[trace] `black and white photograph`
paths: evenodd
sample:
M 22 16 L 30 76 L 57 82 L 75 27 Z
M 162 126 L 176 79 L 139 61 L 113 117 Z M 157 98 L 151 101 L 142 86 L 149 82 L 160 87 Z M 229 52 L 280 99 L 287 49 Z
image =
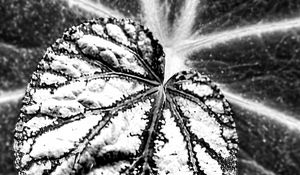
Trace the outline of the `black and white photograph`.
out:
M 300 0 L 0 0 L 0 175 L 300 175 Z

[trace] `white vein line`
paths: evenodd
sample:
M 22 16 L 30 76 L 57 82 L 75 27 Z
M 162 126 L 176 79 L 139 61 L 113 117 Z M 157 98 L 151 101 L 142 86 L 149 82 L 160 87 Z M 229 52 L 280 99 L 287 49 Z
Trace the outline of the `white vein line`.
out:
M 189 39 L 185 41 L 181 44 L 176 47 L 186 53 L 192 53 L 192 52 L 206 48 L 210 48 L 218 44 L 225 43 L 229 41 L 234 40 L 240 39 L 247 36 L 261 36 L 261 34 L 277 32 L 282 32 L 295 28 L 300 28 L 300 18 L 294 18 L 294 19 L 278 21 L 277 22 L 265 23 L 256 24 L 252 25 L 222 32 L 209 34 L 207 35 L 201 35 L 195 34 Z
M 166 4 L 161 4 L 160 5 L 159 0 L 141 0 L 141 4 L 143 12 L 144 12 L 143 23 L 145 23 L 145 26 L 149 28 L 154 34 L 154 36 L 158 38 L 163 45 L 166 43 L 167 38 L 168 34 L 167 29 L 168 31 L 168 27 L 167 14 L 165 14 L 169 11 L 166 9 L 164 11 L 164 8 L 168 8 L 166 6 Z M 162 12 L 166 11 L 165 12 L 165 13 Z
M 15 52 L 19 52 L 19 50 L 16 46 L 9 44 L 1 42 L 0 43 L 0 47 L 15 51 Z
M 25 92 L 26 91 L 22 88 L 23 89 L 20 89 L 13 91 L 0 92 L 0 104 L 9 102 L 14 101 L 16 101 L 20 99 L 24 96 Z
M 278 122 L 278 123 L 283 125 L 292 130 L 299 131 L 300 133 L 300 120 L 299 120 L 294 116 L 288 115 L 282 112 L 267 106 L 261 103 L 255 102 L 240 96 L 227 90 L 223 85 L 221 85 L 222 91 L 225 96 L 228 100 L 228 101 L 252 112 L 266 117 L 271 120 Z
M 186 39 L 191 36 L 191 29 L 192 29 L 197 15 L 197 11 L 196 10 L 199 3 L 199 0 L 185 0 L 185 3 L 182 9 L 181 10 L 180 16 L 176 21 L 173 27 L 175 28 L 175 30 L 173 34 L 173 40 L 175 40 L 174 42 L 182 41 L 182 40 Z
M 243 163 L 254 167 L 265 174 L 266 175 L 276 175 L 275 173 L 271 171 L 266 169 L 262 166 L 257 163 L 257 162 L 253 160 L 249 160 L 241 159 L 239 160 Z
M 183 7 L 181 9 L 180 17 L 176 20 L 174 26 L 173 24 L 174 31 L 172 31 L 171 37 L 168 38 L 168 41 L 165 42 L 164 49 L 166 57 L 165 58 L 165 79 L 163 80 L 167 81 L 171 76 L 180 71 L 190 69 L 184 64 L 185 60 L 185 56 L 179 51 L 178 53 L 176 46 L 183 41 L 187 39 L 191 36 L 191 30 L 193 26 L 197 13 L 196 9 L 199 3 L 199 0 L 185 0 Z
M 67 1 L 70 7 L 76 6 L 81 9 L 85 10 L 85 11 L 93 13 L 99 17 L 109 17 L 124 18 L 124 16 L 119 12 L 103 5 L 100 1 L 96 2 L 95 2 L 91 0 L 64 0 Z

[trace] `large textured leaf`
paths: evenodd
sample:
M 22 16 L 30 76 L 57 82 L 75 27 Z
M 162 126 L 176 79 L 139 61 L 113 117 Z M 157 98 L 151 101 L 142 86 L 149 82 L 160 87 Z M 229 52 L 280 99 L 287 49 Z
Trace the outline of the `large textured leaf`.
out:
M 238 174 L 280 174 L 289 175 L 300 174 L 299 98 L 299 40 L 299 2 L 295 0 L 251 0 L 247 1 L 237 0 L 200 1 L 194 0 L 155 0 L 151 1 L 135 0 L 126 1 L 114 0 L 76 0 L 60 1 L 52 0 L 48 1 L 40 0 L 35 1 L 3 0 L 0 3 L 1 22 L 0 29 L 1 50 L 0 69 L 1 87 L 0 100 L 1 110 L 0 131 L 1 135 L 0 154 L 0 174 L 14 174 L 12 158 L 12 142 L 14 125 L 19 112 L 16 101 L 23 96 L 25 86 L 48 44 L 53 43 L 56 38 L 60 36 L 64 28 L 77 24 L 83 19 L 103 16 L 128 17 L 142 23 L 149 28 L 160 41 L 166 54 L 166 77 L 170 77 L 174 73 L 191 67 L 207 74 L 221 86 L 223 92 L 232 104 L 236 117 L 237 130 L 239 137 Z
M 141 26 L 135 24 L 129 20 L 118 20 L 111 18 L 90 21 L 70 29 L 48 49 L 32 78 L 24 99 L 20 117 L 16 126 L 15 141 L 14 145 L 16 160 L 16 164 L 20 174 L 149 174 L 236 174 L 237 136 L 231 110 L 228 103 L 216 87 L 207 77 L 195 72 L 180 72 L 163 84 L 164 62 L 164 56 L 161 46 L 152 38 L 152 34 Z

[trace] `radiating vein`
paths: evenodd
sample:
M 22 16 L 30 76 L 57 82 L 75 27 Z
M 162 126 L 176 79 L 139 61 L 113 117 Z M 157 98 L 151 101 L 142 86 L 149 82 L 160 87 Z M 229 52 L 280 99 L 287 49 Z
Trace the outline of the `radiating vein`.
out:
M 165 61 L 166 65 L 165 76 L 165 81 L 173 75 L 178 72 L 184 70 L 188 70 L 188 66 L 184 66 L 185 56 L 177 48 L 178 43 L 180 43 L 185 40 L 189 38 L 192 34 L 191 32 L 197 13 L 196 9 L 199 3 L 199 1 L 195 0 L 185 0 L 184 6 L 181 10 L 180 16 L 175 22 L 174 27 L 173 25 L 174 30 L 171 37 L 166 41 L 165 40 L 164 46 L 165 46 L 164 50 L 166 54 Z
M 0 92 L 0 104 L 9 102 L 14 101 L 16 101 L 20 99 L 24 96 L 25 92 L 25 88 L 21 88 L 19 89 L 14 91 Z
M 141 0 L 142 11 L 144 12 L 144 18 L 143 22 L 145 23 L 145 26 L 149 28 L 154 34 L 154 36 L 158 38 L 163 45 L 165 44 L 167 39 L 168 33 L 168 28 L 167 15 L 166 13 L 162 13 L 164 12 L 163 8 L 165 7 L 167 7 L 162 4 L 159 3 L 159 0 Z
M 196 9 L 199 3 L 199 0 L 185 0 L 185 2 L 183 8 L 182 7 L 179 19 L 177 19 L 174 26 L 175 30 L 173 34 L 173 40 L 179 42 L 184 40 L 185 39 L 186 39 L 192 35 L 191 31 L 193 27 L 197 13 Z
M 187 146 L 190 162 L 191 160 L 192 167 L 194 171 L 200 171 L 200 169 L 198 169 L 197 164 L 198 163 L 195 155 L 193 151 L 192 138 L 191 139 L 190 134 L 185 125 L 183 119 L 180 115 L 177 109 L 175 108 L 177 107 L 174 101 L 168 95 L 167 97 L 167 101 L 169 102 L 170 106 L 171 109 L 174 115 L 174 116 L 177 120 L 182 128 L 182 131 L 184 135 L 185 139 L 187 142 Z
M 162 107 L 164 105 L 165 99 L 165 94 L 162 88 L 164 87 L 162 86 L 158 87 L 160 88 L 156 97 L 155 102 L 156 103 L 151 110 L 152 119 L 148 129 L 148 134 L 145 146 L 143 149 L 143 153 L 142 155 L 144 158 L 145 163 L 143 167 L 143 174 L 147 174 L 145 173 L 148 169 L 151 170 L 148 166 L 149 166 L 149 159 L 152 158 L 153 154 L 153 152 L 150 148 L 153 137 L 156 131 L 158 122 L 160 117 L 161 117 Z
M 96 111 L 110 111 L 115 110 L 113 111 L 119 110 L 125 108 L 125 107 L 130 105 L 139 101 L 141 101 L 141 99 L 144 99 L 150 96 L 158 91 L 158 89 L 159 88 L 155 87 L 153 88 L 152 88 L 143 92 L 144 93 L 137 93 L 130 96 L 130 98 L 124 98 L 123 101 L 124 99 L 123 103 L 115 105 L 115 106 L 104 107 L 96 108 L 92 108 L 89 110 Z
M 280 32 L 284 32 L 291 29 L 295 28 L 299 29 L 300 27 L 300 18 L 294 18 L 294 19 L 278 21 L 276 22 L 265 23 L 250 25 L 248 26 L 222 32 L 209 34 L 207 35 L 201 35 L 195 34 L 188 39 L 177 46 L 177 49 L 181 50 L 183 52 L 187 53 L 191 53 L 206 48 L 210 48 L 218 44 L 220 44 L 228 42 L 228 41 L 240 39 L 247 36 L 259 36 L 263 34 L 269 33 Z
M 19 52 L 19 48 L 14 45 L 3 42 L 0 42 L 0 48 L 3 48 L 14 51 L 15 52 Z
M 223 93 L 225 96 L 231 103 L 239 106 L 250 111 L 266 117 L 271 120 L 275 121 L 285 126 L 290 129 L 299 131 L 300 133 L 300 120 L 297 120 L 295 116 L 292 116 L 279 111 L 271 108 L 261 103 L 254 102 L 250 100 L 244 98 L 238 95 L 227 90 L 223 89 Z
M 272 170 L 267 169 L 262 165 L 259 163 L 252 157 L 246 152 L 245 151 L 244 149 L 240 148 L 239 147 L 239 152 L 240 156 L 239 160 L 239 164 L 245 164 L 247 167 L 254 168 L 259 171 L 262 172 L 263 175 L 275 175 L 275 172 L 271 171 Z
M 124 16 L 119 12 L 108 7 L 107 7 L 100 3 L 100 1 L 96 2 L 95 2 L 91 0 L 66 0 L 71 7 L 73 6 L 77 6 L 77 7 L 86 11 L 89 12 L 93 13 L 99 17 L 109 17 L 124 18 Z
M 254 167 L 264 173 L 264 175 L 275 175 L 275 173 L 271 171 L 266 169 L 262 166 L 258 164 L 255 160 L 250 160 L 240 159 L 241 163 L 247 164 L 247 166 L 251 166 Z
M 100 73 L 93 76 L 89 76 L 91 75 L 85 77 L 81 77 L 74 80 L 86 79 L 90 79 L 88 80 L 92 79 L 103 78 L 108 78 L 113 76 L 118 77 L 130 78 L 135 80 L 139 80 L 137 81 L 145 83 L 149 85 L 158 86 L 159 84 L 160 83 L 152 80 L 145 79 L 147 78 L 139 77 L 139 76 L 126 73 L 114 72 L 103 72 L 105 73 Z

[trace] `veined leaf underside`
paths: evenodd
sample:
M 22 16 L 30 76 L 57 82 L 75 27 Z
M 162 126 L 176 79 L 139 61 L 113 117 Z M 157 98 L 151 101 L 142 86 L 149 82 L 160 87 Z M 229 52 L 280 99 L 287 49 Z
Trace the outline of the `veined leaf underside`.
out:
M 129 20 L 119 20 L 112 18 L 101 19 L 92 20 L 67 30 L 46 52 L 31 80 L 27 88 L 15 134 L 15 148 L 16 165 L 20 174 L 154 174 L 236 174 L 237 137 L 233 115 L 229 104 L 214 83 L 206 76 L 193 71 L 184 71 L 176 74 L 168 80 L 164 82 L 164 51 L 158 42 L 146 28 Z

